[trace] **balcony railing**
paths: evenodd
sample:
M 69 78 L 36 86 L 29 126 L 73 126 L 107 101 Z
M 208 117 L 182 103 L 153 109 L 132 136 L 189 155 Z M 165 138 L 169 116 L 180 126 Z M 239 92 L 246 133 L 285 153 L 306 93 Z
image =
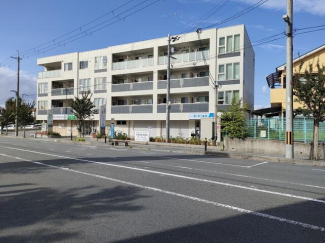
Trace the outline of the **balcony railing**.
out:
M 53 114 L 73 114 L 73 112 L 71 108 L 72 107 L 52 107 Z
M 73 95 L 74 93 L 74 87 L 68 87 L 70 88 L 66 88 L 52 89 L 51 91 L 51 95 L 53 96 L 68 95 Z
M 203 102 L 205 103 L 190 103 L 176 104 L 172 104 L 171 107 L 170 112 L 173 113 L 183 113 L 202 112 L 208 112 L 209 110 L 209 103 L 207 102 Z M 166 111 L 166 104 L 158 104 L 157 109 L 157 113 L 165 113 Z
M 134 83 L 116 84 L 112 84 L 112 92 L 118 92 L 131 91 L 148 90 L 152 90 L 153 88 L 153 83 L 152 81 L 148 81 L 146 82 Z
M 171 79 L 170 86 L 170 88 L 181 88 L 194 87 L 209 86 L 209 77 L 196 77 L 194 78 L 175 79 Z M 167 81 L 165 80 L 161 80 L 163 81 L 158 81 L 158 89 L 166 89 L 167 87 Z
M 123 105 L 119 106 L 112 106 L 111 109 L 111 113 L 114 114 L 121 114 L 138 113 L 152 113 L 153 111 L 153 105 Z
M 176 63 L 188 62 L 197 61 L 202 61 L 204 56 L 204 59 L 209 59 L 209 50 L 204 50 L 206 51 L 202 51 L 185 53 L 176 54 L 172 55 L 173 57 L 171 60 L 171 64 Z M 161 65 L 167 65 L 168 59 L 168 57 L 166 56 L 159 56 L 158 64 Z
M 120 62 L 117 62 L 113 63 L 113 70 L 119 70 L 128 69 L 139 68 L 144 67 L 153 66 L 153 58 L 144 58 L 146 59 L 132 60 Z
M 38 78 L 40 79 L 45 78 L 50 78 L 61 77 L 61 70 L 54 70 L 52 71 L 39 72 L 38 74 Z
M 39 110 L 38 108 L 38 115 L 47 115 L 47 110 Z

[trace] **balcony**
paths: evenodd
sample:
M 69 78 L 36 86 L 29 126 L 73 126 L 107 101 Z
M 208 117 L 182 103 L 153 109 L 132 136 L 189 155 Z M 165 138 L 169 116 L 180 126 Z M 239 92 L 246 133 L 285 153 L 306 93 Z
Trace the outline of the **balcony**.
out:
M 209 103 L 207 102 L 205 103 L 190 103 L 176 104 L 172 104 L 170 110 L 171 113 L 183 113 L 202 112 L 209 112 Z M 157 109 L 157 113 L 166 113 L 166 104 L 158 104 Z
M 73 112 L 71 108 L 72 107 L 52 107 L 53 115 L 62 114 L 73 114 Z
M 196 77 L 194 78 L 176 79 L 172 79 L 170 83 L 170 88 L 181 88 L 196 87 L 209 86 L 209 81 L 210 83 L 209 77 Z M 166 89 L 167 87 L 167 81 L 165 80 L 161 81 L 158 81 L 158 89 Z
M 140 113 L 152 113 L 153 111 L 153 105 L 123 105 L 119 106 L 112 106 L 111 109 L 111 113 L 114 114 L 126 114 L 135 113 L 133 114 Z
M 132 60 L 120 62 L 117 62 L 113 63 L 113 70 L 121 70 L 128 69 L 139 68 L 153 66 L 153 58 L 144 58 L 146 59 Z
M 47 110 L 38 110 L 38 113 L 36 114 L 41 115 L 47 115 Z
M 61 70 L 53 70 L 51 71 L 40 72 L 38 73 L 38 77 L 39 79 L 46 78 L 52 78 L 61 77 Z
M 134 83 L 116 84 L 112 84 L 112 92 L 118 92 L 133 91 L 148 90 L 152 90 L 153 88 L 153 83 L 152 81 L 149 81 L 145 82 Z
M 175 54 L 171 56 L 174 58 L 171 58 L 171 64 L 178 63 L 186 62 L 199 61 L 203 60 L 203 56 L 205 59 L 209 59 L 209 50 L 205 50 L 205 51 L 194 52 Z M 166 56 L 160 56 L 158 62 L 159 65 L 167 65 L 168 59 L 168 57 Z
M 51 91 L 51 95 L 53 96 L 68 95 L 73 95 L 74 93 L 74 87 L 70 87 L 68 88 L 64 88 L 52 89 Z

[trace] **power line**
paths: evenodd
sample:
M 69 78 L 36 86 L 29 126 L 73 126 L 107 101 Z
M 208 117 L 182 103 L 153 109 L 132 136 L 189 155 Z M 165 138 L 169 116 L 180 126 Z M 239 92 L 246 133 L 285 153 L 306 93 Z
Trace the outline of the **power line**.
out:
M 240 12 L 224 20 L 218 22 L 214 24 L 212 24 L 206 27 L 203 28 L 206 29 L 219 25 L 220 25 L 235 19 L 242 16 L 243 15 L 248 14 L 246 13 L 250 12 L 260 6 L 267 2 L 269 0 L 261 0 L 247 8 Z
M 107 16 L 107 15 L 114 14 L 114 12 L 121 8 L 122 8 L 130 3 L 134 1 L 135 0 L 131 0 L 123 4 L 107 13 L 79 27 L 69 32 L 54 39 L 45 43 L 35 47 L 22 52 L 22 54 L 23 54 L 30 51 L 43 46 L 50 43 L 54 42 L 59 39 L 77 31 L 81 31 L 81 29 L 103 18 Z
M 144 7 L 137 10 L 128 15 L 124 16 L 122 15 L 140 6 L 150 0 L 144 0 L 138 4 L 120 13 L 116 16 L 113 17 L 83 31 L 82 32 L 69 37 L 58 42 L 56 41 L 52 44 L 43 48 L 31 51 L 30 53 L 26 53 L 22 56 L 31 56 L 30 54 L 36 53 L 38 54 L 39 52 L 43 53 L 47 51 L 49 51 L 47 49 L 51 47 L 59 47 L 64 46 L 67 44 L 84 37 L 87 36 L 91 35 L 96 32 L 113 24 L 120 21 L 124 21 L 125 19 L 126 18 L 146 8 L 159 1 L 161 0 L 157 0 L 152 3 L 145 6 Z M 103 26 L 102 25 L 114 19 L 118 19 L 117 20 L 107 25 Z M 100 26 L 102 26 L 101 28 L 96 29 L 96 28 Z M 55 48 L 51 48 L 50 50 L 54 49 Z

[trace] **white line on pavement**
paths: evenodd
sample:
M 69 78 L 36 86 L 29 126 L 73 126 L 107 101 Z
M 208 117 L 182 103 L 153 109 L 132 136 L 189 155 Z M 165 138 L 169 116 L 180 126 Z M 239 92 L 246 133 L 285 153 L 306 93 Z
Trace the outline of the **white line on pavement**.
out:
M 186 161 L 190 161 L 195 162 L 208 164 L 223 165 L 237 167 L 246 168 L 250 168 L 250 166 L 236 165 L 232 164 L 228 164 L 217 162 L 204 161 L 200 160 L 188 159 L 182 159 L 171 157 L 160 157 L 163 158 L 172 159 Z
M 111 163 L 95 161 L 70 157 L 52 154 L 45 153 L 29 150 L 14 148 L 10 147 L 0 146 L 0 147 L 15 150 L 28 152 L 33 153 L 46 155 L 50 156 L 55 157 L 80 161 L 97 164 L 114 167 L 127 169 L 156 174 L 189 180 L 202 182 L 231 187 L 236 188 L 253 191 L 270 194 L 280 196 L 288 197 L 293 198 L 310 201 L 316 202 L 320 203 L 325 204 L 325 201 L 323 200 L 312 198 L 285 193 L 254 188 L 238 185 L 209 180 L 175 174 L 168 173 L 150 170 L 120 165 L 112 164 Z
M 266 164 L 269 162 L 263 162 L 250 166 L 246 167 L 249 168 L 254 167 L 259 165 Z
M 150 161 L 137 161 L 135 162 L 150 164 L 158 165 L 162 166 L 166 166 L 170 167 L 187 169 L 191 170 L 208 172 L 216 174 L 228 175 L 232 176 L 239 177 L 254 179 L 268 181 L 278 183 L 283 183 L 288 184 L 301 186 L 308 187 L 316 188 L 321 189 L 325 189 L 325 187 L 314 185 L 298 183 L 285 181 L 279 180 L 270 179 L 257 177 L 239 174 L 236 174 L 224 172 L 214 171 L 212 170 L 200 169 L 188 167 L 179 166 L 166 164 L 152 162 Z M 318 169 L 313 169 L 316 170 Z
M 157 188 L 153 187 L 146 186 L 134 183 L 103 176 L 80 171 L 71 169 L 64 167 L 50 165 L 35 161 L 28 160 L 3 154 L 0 155 L 15 158 L 24 161 L 30 162 L 35 164 L 49 167 L 80 174 L 90 176 L 101 179 L 103 179 L 114 182 L 136 187 L 143 189 L 149 190 L 166 194 L 194 201 L 212 205 L 218 207 L 220 207 L 235 211 L 242 213 L 250 214 L 256 216 L 268 219 L 277 221 L 294 225 L 313 230 L 324 232 L 325 228 L 305 223 L 284 218 L 263 213 L 258 212 L 237 207 L 208 200 L 204 199 L 183 194 L 178 193 Z
M 325 172 L 325 170 L 321 169 L 312 169 L 317 171 L 321 171 Z

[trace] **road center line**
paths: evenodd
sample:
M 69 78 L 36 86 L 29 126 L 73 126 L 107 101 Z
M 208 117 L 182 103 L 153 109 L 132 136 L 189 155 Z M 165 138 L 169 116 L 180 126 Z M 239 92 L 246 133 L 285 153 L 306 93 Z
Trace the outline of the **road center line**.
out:
M 301 222 L 288 219 L 267 214 L 245 209 L 237 207 L 208 200 L 200 198 L 187 195 L 165 190 L 158 188 L 146 186 L 134 183 L 103 176 L 80 171 L 71 169 L 64 167 L 50 165 L 40 162 L 28 160 L 17 157 L 6 155 L 1 153 L 0 155 L 13 158 L 24 161 L 52 168 L 63 170 L 67 172 L 71 172 L 84 175 L 91 176 L 97 178 L 106 180 L 139 188 L 170 195 L 175 196 L 186 199 L 211 205 L 235 211 L 242 213 L 250 214 L 255 216 L 277 221 L 294 225 L 313 230 L 324 232 L 325 228 Z
M 95 161 L 83 159 L 74 158 L 65 156 L 51 154 L 34 151 L 22 149 L 14 148 L 10 147 L 0 146 L 0 147 L 15 150 L 23 151 L 32 153 L 41 154 L 54 157 L 62 158 L 85 162 L 97 164 L 114 167 L 127 169 L 156 174 L 178 178 L 183 179 L 208 183 L 219 185 L 236 188 L 253 191 L 270 194 L 280 196 L 288 197 L 293 198 L 320 203 L 325 204 L 325 201 L 323 200 L 312 198 L 285 193 L 281 193 L 279 192 L 260 189 L 233 184 L 203 179 L 192 177 L 176 174 L 167 173 L 145 169 L 138 168 L 120 165 L 113 164 L 104 162 Z
M 325 172 L 325 170 L 321 169 L 312 169 L 317 171 L 321 171 Z
M 152 162 L 150 161 L 135 161 L 141 163 L 152 164 L 157 165 L 170 167 L 187 169 L 191 170 L 198 171 L 208 172 L 216 174 L 228 175 L 232 176 L 239 177 L 254 179 L 260 180 L 273 182 L 278 183 L 283 183 L 288 184 L 301 186 L 308 187 L 316 188 L 321 189 L 325 189 L 325 187 L 314 185 L 298 183 L 285 181 L 279 180 L 270 179 L 258 177 L 250 176 L 246 175 L 229 173 L 210 170 L 187 167 L 172 165 L 165 164 Z

